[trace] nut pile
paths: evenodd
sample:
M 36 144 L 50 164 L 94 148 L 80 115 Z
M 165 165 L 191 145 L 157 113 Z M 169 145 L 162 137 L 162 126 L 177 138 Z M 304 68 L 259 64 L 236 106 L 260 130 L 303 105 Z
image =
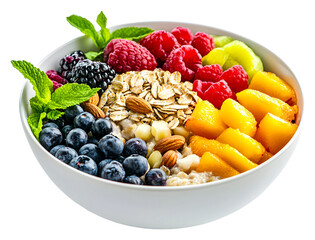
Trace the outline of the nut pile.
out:
M 111 120 L 115 122 L 121 121 L 127 118 L 135 122 L 151 124 L 152 121 L 163 120 L 168 123 L 170 129 L 175 129 L 178 125 L 183 125 L 191 114 L 195 106 L 201 99 L 197 96 L 196 92 L 192 91 L 193 85 L 189 82 L 181 82 L 181 76 L 179 72 L 172 73 L 158 69 L 152 71 L 144 70 L 139 72 L 133 71 L 118 75 L 116 77 L 106 91 L 102 95 L 98 105 Z

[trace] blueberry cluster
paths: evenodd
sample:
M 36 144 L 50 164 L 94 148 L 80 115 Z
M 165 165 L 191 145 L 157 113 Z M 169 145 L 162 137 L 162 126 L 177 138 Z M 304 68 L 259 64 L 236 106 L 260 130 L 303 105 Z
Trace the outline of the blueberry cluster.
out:
M 149 165 L 146 157 L 148 150 L 146 143 L 142 139 L 136 138 L 129 139 L 125 144 L 119 138 L 112 134 L 113 128 L 109 119 L 103 118 L 95 119 L 92 114 L 86 112 L 78 105 L 66 108 L 64 116 L 55 121 L 44 124 L 42 130 L 39 135 L 39 141 L 42 146 L 57 158 L 75 168 L 86 173 L 110 180 L 141 185 L 149 185 L 162 186 L 166 184 L 166 174 L 161 169 L 152 169 L 148 171 Z

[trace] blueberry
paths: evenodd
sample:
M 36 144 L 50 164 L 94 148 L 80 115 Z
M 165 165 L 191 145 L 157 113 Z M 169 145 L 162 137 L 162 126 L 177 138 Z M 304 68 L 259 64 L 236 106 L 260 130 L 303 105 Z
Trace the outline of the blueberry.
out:
M 98 139 L 93 136 L 88 136 L 88 143 L 92 143 L 98 145 L 99 142 Z
M 105 166 L 102 170 L 100 175 L 102 178 L 114 181 L 122 182 L 125 177 L 125 171 L 121 163 L 118 162 L 114 160 L 109 163 L 105 165 Z
M 67 146 L 64 145 L 58 145 L 54 147 L 50 150 L 50 152 L 54 157 L 56 153 L 60 148 L 65 147 Z
M 154 168 L 154 169 L 149 170 L 145 176 L 145 182 L 147 185 L 158 186 L 165 186 L 166 184 L 167 177 L 164 171 L 158 168 Z
M 91 129 L 92 135 L 98 138 L 100 138 L 111 133 L 113 129 L 110 120 L 109 120 L 105 118 L 100 118 L 95 121 L 96 122 L 92 125 Z
M 57 126 L 58 124 L 59 129 L 62 129 L 66 124 L 66 122 L 63 115 L 62 117 L 60 117 L 56 120 L 53 121 L 53 124 L 54 122 Z
M 74 158 L 70 161 L 69 165 L 79 170 L 92 175 L 97 175 L 97 171 L 98 171 L 96 162 L 94 160 L 87 156 L 83 155 L 80 155 Z
M 55 146 L 61 144 L 61 143 L 63 139 L 61 131 L 57 128 L 53 127 L 47 127 L 43 129 L 42 130 L 39 134 L 39 141 L 42 146 L 47 150 L 49 151 Z
M 124 146 L 123 153 L 124 157 L 127 157 L 133 154 L 138 154 L 144 156 L 145 158 L 148 152 L 148 149 L 146 144 L 142 139 L 138 138 L 132 138 L 126 142 Z
M 98 163 L 98 176 L 101 176 L 102 169 L 109 163 L 113 161 L 112 159 L 105 159 L 101 161 Z
M 139 185 L 144 185 L 144 183 L 139 177 L 135 175 L 131 175 L 131 176 L 124 177 L 126 178 L 122 181 L 125 183 L 127 183 Z
M 84 111 L 83 108 L 79 105 L 76 105 L 69 107 L 65 110 L 65 114 L 64 115 L 65 119 L 68 123 L 72 124 L 75 117 L 81 113 L 85 112 Z
M 95 120 L 94 116 L 91 113 L 87 112 L 83 112 L 76 116 L 73 121 L 74 127 L 83 129 L 84 130 L 87 132 L 89 132 L 90 131 L 93 124 L 94 124 Z
M 80 128 L 73 128 L 68 134 L 66 138 L 66 145 L 70 147 L 76 149 L 74 150 L 79 150 L 82 146 L 86 144 L 88 139 L 88 136 L 86 132 Z
M 123 164 L 122 164 L 126 172 L 127 177 L 128 176 L 133 175 L 140 176 L 144 175 L 148 168 L 148 162 L 146 158 L 141 155 L 135 154 L 132 155 L 124 159 Z
M 98 146 L 105 155 L 107 158 L 118 156 L 122 153 L 124 146 L 123 142 L 118 138 L 116 136 L 109 134 L 100 139 L 99 144 Z
M 68 134 L 74 127 L 73 125 L 65 125 L 62 129 L 61 131 L 63 135 L 64 138 L 66 138 Z
M 117 156 L 115 156 L 114 159 L 115 160 L 121 163 L 123 163 L 123 162 L 125 158 L 121 155 Z
M 42 127 L 42 129 L 49 127 L 51 127 L 58 128 L 59 130 L 59 126 L 56 124 L 52 122 L 47 122 L 49 123 L 45 123 Z
M 100 150 L 98 146 L 92 143 L 88 143 L 84 145 L 78 150 L 79 155 L 86 155 L 90 157 L 97 163 L 99 163 L 103 158 L 104 160 L 104 155 L 102 151 Z
M 74 158 L 78 156 L 78 153 L 72 148 L 67 147 L 63 147 L 61 148 L 56 152 L 55 157 L 57 158 L 63 162 L 67 164 Z

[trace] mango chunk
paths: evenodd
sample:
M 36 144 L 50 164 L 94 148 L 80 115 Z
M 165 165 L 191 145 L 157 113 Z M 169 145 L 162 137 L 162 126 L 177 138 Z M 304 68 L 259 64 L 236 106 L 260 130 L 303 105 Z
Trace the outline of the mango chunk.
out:
M 258 163 L 259 165 L 271 158 L 271 157 L 274 155 L 269 152 L 265 151 L 265 152 L 262 157 Z
M 186 124 L 186 128 L 194 134 L 202 136 L 208 138 L 215 138 L 219 136 L 227 127 L 222 120 L 219 113 L 219 110 L 214 107 L 210 102 L 206 101 L 202 101 L 198 103 L 197 103 L 190 118 L 187 120 Z
M 269 96 L 277 98 L 285 102 L 289 102 L 288 101 L 292 102 L 296 104 L 296 97 L 294 89 L 288 84 L 273 73 L 269 72 L 257 71 L 254 75 L 250 83 L 248 88 L 252 89 L 257 90 L 264 93 L 269 95 Z
M 254 139 L 247 135 L 239 131 L 238 129 L 229 128 L 224 131 L 221 134 L 216 140 L 217 140 L 222 143 L 228 144 L 236 149 L 246 157 L 250 160 L 255 163 L 258 163 L 259 161 L 262 157 L 265 151 L 265 149 L 263 145 Z
M 253 168 L 257 166 L 258 165 L 254 163 L 247 158 L 239 152 L 239 151 L 227 144 L 220 143 L 219 141 L 211 139 L 209 139 L 199 136 L 195 135 L 190 138 L 190 143 L 189 145 L 192 150 L 193 153 L 201 157 L 206 152 L 210 152 L 218 156 L 219 157 L 233 168 L 239 172 L 244 172 Z
M 234 176 L 239 174 L 239 172 L 233 168 L 216 155 L 209 152 L 205 152 L 202 156 L 199 163 L 198 167 L 196 169 L 197 172 L 212 172 L 214 176 L 219 176 L 223 178 Z
M 298 127 L 298 125 L 282 119 L 272 114 L 268 113 L 261 121 L 259 124 L 257 132 L 255 136 L 256 140 L 263 144 L 267 151 L 273 154 L 275 154 L 280 150 L 288 143 L 295 133 Z
M 220 114 L 221 118 L 226 125 L 235 129 L 239 129 L 242 132 L 252 137 L 254 137 L 254 136 L 256 132 L 256 127 L 257 123 L 253 114 L 240 104 L 236 101 L 230 98 L 224 101 L 222 105 L 220 110 Z
M 236 95 L 239 102 L 254 115 L 257 122 L 260 122 L 263 117 L 268 113 L 271 113 L 285 120 L 290 121 L 295 120 L 295 116 L 298 110 L 297 105 L 291 106 L 281 100 L 277 98 L 272 97 L 266 94 L 256 90 L 250 89 L 246 89 L 236 94 Z

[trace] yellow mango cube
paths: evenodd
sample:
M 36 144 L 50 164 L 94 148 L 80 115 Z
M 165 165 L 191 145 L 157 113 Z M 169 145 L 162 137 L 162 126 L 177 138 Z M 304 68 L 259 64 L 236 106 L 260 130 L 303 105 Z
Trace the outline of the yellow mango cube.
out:
M 236 149 L 246 157 L 250 160 L 255 163 L 258 163 L 259 161 L 262 157 L 265 151 L 265 149 L 263 145 L 254 139 L 247 135 L 239 131 L 238 129 L 229 128 L 224 131 L 221 134 L 216 140 L 217 140 L 222 143 L 228 144 Z
M 237 175 L 239 174 L 239 172 L 233 168 L 219 157 L 216 155 L 209 152 L 207 152 L 202 155 L 198 166 L 196 169 L 197 172 L 212 172 L 213 175 L 218 176 L 225 178 Z
M 235 129 L 239 129 L 242 132 L 252 137 L 255 135 L 256 131 L 256 127 L 257 123 L 253 114 L 244 107 L 241 104 L 234 100 L 230 98 L 227 98 L 223 103 L 220 110 L 220 114 L 221 118 L 226 125 Z
M 239 151 L 227 144 L 220 143 L 219 141 L 211 139 L 209 139 L 199 136 L 195 135 L 190 138 L 190 143 L 189 145 L 192 150 L 193 153 L 201 157 L 205 152 L 209 152 L 215 154 L 232 167 L 239 172 L 244 172 L 253 168 L 257 166 L 258 165 L 254 163 L 247 158 L 239 152 Z
M 258 163 L 259 165 L 263 163 L 269 159 L 274 155 L 269 152 L 265 151 L 265 152 L 262 157 Z
M 269 72 L 259 71 L 257 71 L 254 75 L 250 83 L 248 88 L 251 89 L 257 90 L 264 93 L 269 95 L 269 96 L 277 98 L 285 102 L 294 102 L 296 105 L 296 97 L 294 89 L 288 84 L 273 73 Z
M 202 136 L 208 138 L 215 138 L 221 134 L 227 127 L 222 120 L 219 113 L 219 110 L 214 107 L 210 102 L 206 101 L 202 101 L 198 103 L 197 103 L 190 118 L 186 121 L 186 128 L 193 133 L 193 134 Z
M 266 94 L 256 90 L 250 89 L 246 89 L 236 94 L 236 95 L 239 102 L 254 115 L 257 122 L 260 122 L 263 117 L 268 113 L 271 113 L 285 120 L 290 121 L 295 120 L 295 116 L 298 110 L 297 105 L 291 106 L 281 100 L 277 98 L 272 97 Z
M 268 113 L 261 121 L 259 124 L 257 132 L 255 136 L 256 140 L 263 144 L 267 151 L 273 154 L 275 154 L 280 150 L 288 143 L 295 133 L 298 127 L 298 125 L 282 119 L 272 114 Z

